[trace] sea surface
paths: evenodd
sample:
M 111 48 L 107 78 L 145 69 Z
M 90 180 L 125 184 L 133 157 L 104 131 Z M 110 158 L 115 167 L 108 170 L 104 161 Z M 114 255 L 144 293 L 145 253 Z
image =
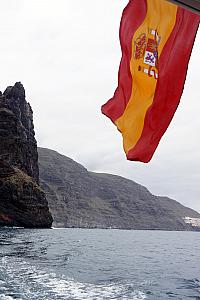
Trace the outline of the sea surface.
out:
M 137 231 L 113 230 L 59 229 L 39 230 L 0 228 L 0 300 L 10 300 L 14 299 L 47 300 L 65 299 L 74 300 L 85 299 L 89 300 L 118 299 L 136 300 L 149 299 L 153 300 L 160 299 L 200 299 L 200 233 L 190 232 Z

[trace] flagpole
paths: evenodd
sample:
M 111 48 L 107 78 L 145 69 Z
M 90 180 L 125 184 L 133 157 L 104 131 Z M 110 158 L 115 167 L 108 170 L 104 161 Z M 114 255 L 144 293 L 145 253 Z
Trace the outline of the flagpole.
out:
M 179 6 L 181 6 L 191 11 L 192 11 L 197 14 L 200 15 L 200 0 L 166 0 L 168 1 L 175 4 Z

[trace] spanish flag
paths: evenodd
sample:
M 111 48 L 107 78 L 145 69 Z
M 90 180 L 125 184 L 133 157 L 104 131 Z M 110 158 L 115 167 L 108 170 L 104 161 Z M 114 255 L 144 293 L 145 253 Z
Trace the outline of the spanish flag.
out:
M 164 0 L 130 0 L 123 12 L 120 28 L 120 37 L 122 52 L 122 56 L 118 78 L 118 86 L 112 99 L 102 106 L 102 112 L 112 120 L 122 134 L 123 138 L 123 144 L 127 159 L 135 161 L 148 162 L 150 161 L 157 147 L 162 136 L 165 132 L 170 123 L 177 108 L 182 94 L 189 60 L 200 20 L 200 16 L 183 8 Z

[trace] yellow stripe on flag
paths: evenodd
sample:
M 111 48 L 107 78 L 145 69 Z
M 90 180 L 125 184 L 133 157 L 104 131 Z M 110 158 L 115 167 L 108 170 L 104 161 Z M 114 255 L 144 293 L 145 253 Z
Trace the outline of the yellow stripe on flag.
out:
M 154 66 L 144 64 L 144 53 L 142 53 L 145 49 L 144 44 L 147 46 L 149 40 L 151 48 L 156 46 L 151 41 L 156 39 L 158 55 L 158 64 L 159 62 L 159 58 L 166 43 L 174 27 L 176 20 L 177 6 L 166 1 L 156 0 L 147 0 L 147 13 L 144 21 L 133 36 L 132 45 L 132 58 L 130 63 L 130 67 L 132 76 L 132 94 L 125 110 L 122 116 L 114 122 L 121 132 L 122 132 L 123 138 L 124 149 L 126 153 L 135 146 L 141 135 L 143 129 L 145 116 L 148 109 L 152 104 L 157 83 L 158 65 Z M 148 59 L 148 53 L 146 52 L 147 57 Z

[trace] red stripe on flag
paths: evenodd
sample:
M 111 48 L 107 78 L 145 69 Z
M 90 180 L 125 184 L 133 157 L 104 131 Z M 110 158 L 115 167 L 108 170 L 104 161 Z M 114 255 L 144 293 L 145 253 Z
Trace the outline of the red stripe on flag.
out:
M 123 114 L 127 104 L 131 96 L 132 88 L 132 77 L 130 69 L 130 63 L 132 56 L 132 42 L 133 36 L 137 30 L 144 20 L 147 12 L 147 2 L 139 0 L 130 0 L 123 12 L 120 27 L 120 38 L 122 53 L 122 57 L 120 65 L 118 76 L 118 86 L 115 92 L 113 97 L 107 103 L 103 105 L 101 109 L 102 113 L 110 118 L 113 122 L 119 118 Z
M 159 77 L 154 98 L 153 103 L 146 113 L 143 131 L 141 136 L 135 147 L 128 152 L 127 157 L 130 160 L 135 160 L 145 162 L 149 162 L 153 155 L 158 145 L 161 138 L 167 129 L 179 104 L 181 95 L 183 91 L 185 79 L 186 79 L 187 67 L 190 57 L 194 41 L 200 20 L 199 16 L 188 11 L 182 8 L 178 8 L 176 23 L 174 28 L 161 54 L 159 61 Z

